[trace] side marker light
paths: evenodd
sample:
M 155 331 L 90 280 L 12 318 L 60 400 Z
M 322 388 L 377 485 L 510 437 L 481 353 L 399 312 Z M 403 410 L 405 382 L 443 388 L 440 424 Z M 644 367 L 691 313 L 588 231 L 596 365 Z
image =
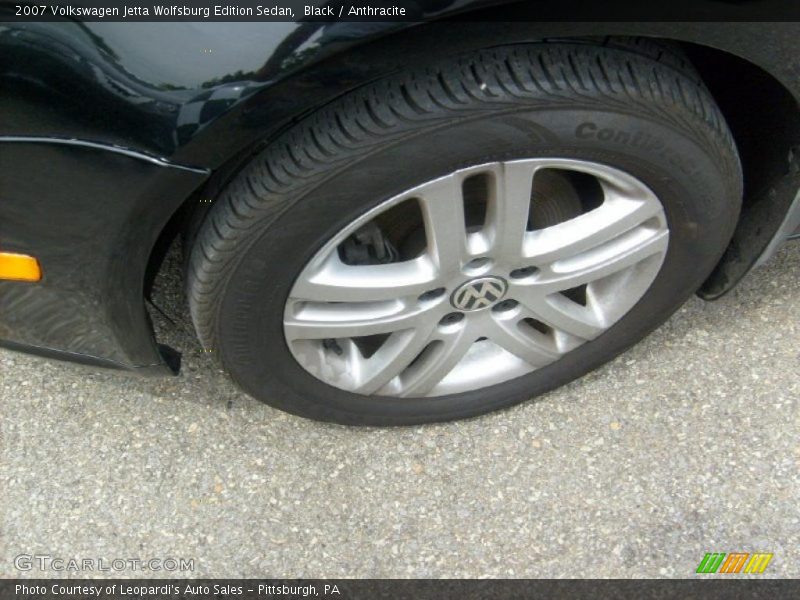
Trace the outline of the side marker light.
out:
M 6 252 L 0 252 L 0 280 L 29 281 L 33 282 L 40 281 L 42 277 L 41 269 L 38 260 L 31 256 Z

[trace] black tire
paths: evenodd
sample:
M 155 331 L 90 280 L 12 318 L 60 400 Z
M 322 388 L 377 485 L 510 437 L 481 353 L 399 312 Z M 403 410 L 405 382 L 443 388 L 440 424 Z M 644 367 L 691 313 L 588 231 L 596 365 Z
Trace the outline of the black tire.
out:
M 470 417 L 524 401 L 581 376 L 619 354 L 667 319 L 701 284 L 723 253 L 737 221 L 742 191 L 741 167 L 729 130 L 710 95 L 685 63 L 659 52 L 660 59 L 627 48 L 560 43 L 495 48 L 397 75 L 357 90 L 303 120 L 266 148 L 226 187 L 201 228 L 190 259 L 188 288 L 192 317 L 204 347 L 214 352 L 227 372 L 249 394 L 275 407 L 306 417 L 347 424 L 410 424 Z M 631 174 L 648 185 L 663 202 L 670 228 L 670 245 L 664 265 L 650 289 L 633 309 L 605 333 L 548 366 L 508 382 L 470 392 L 430 398 L 384 399 L 367 397 L 333 388 L 311 376 L 295 362 L 284 340 L 282 321 L 286 296 L 301 269 L 327 239 L 370 208 L 404 190 L 460 168 L 485 162 L 539 156 L 575 158 L 608 164 Z

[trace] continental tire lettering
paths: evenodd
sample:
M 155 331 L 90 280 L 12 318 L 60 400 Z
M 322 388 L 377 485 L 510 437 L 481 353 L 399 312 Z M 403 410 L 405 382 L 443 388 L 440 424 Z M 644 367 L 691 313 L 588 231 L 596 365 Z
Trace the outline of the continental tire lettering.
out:
M 600 129 L 596 123 L 588 121 L 578 125 L 575 130 L 575 137 L 584 140 L 594 139 L 606 143 L 611 143 L 623 145 L 647 152 L 652 152 L 661 156 L 664 160 L 677 168 L 689 177 L 694 177 L 697 173 L 697 166 L 688 163 L 674 150 L 666 146 L 664 141 L 644 131 L 637 131 L 633 132 L 620 130 L 608 127 Z
M 597 129 L 597 124 L 590 122 L 586 122 L 579 125 L 576 129 L 575 134 L 577 138 L 582 139 L 588 139 L 593 136 Z

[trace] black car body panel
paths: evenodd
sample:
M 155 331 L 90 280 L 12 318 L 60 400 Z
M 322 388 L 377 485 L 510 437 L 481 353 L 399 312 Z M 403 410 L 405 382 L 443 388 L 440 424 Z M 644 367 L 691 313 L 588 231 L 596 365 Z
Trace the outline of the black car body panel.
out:
M 493 23 L 464 21 L 449 23 L 80 23 L 67 21 L 47 23 L 6 23 L 0 27 L 0 249 L 37 256 L 45 276 L 41 283 L 0 281 L 0 345 L 126 370 L 170 372 L 150 328 L 144 302 L 144 278 L 154 247 L 168 220 L 190 199 L 205 199 L 245 160 L 293 121 L 348 91 L 407 66 L 494 45 L 591 36 L 634 35 L 663 38 L 719 50 L 755 67 L 796 106 L 800 93 L 800 26 L 792 23 Z M 800 142 L 800 129 L 791 124 L 774 138 L 775 168 L 748 189 L 754 199 L 765 197 L 761 217 L 742 218 L 751 224 L 749 253 L 736 270 L 724 272 L 706 295 L 726 290 L 770 248 L 778 231 L 795 217 L 788 214 L 797 189 L 787 149 Z
M 0 232 L 4 248 L 36 256 L 42 265 L 44 279 L 37 283 L 0 281 L 0 338 L 41 350 L 57 350 L 84 361 L 123 369 L 151 367 L 164 363 L 152 336 L 143 301 L 143 283 L 149 254 L 164 223 L 182 202 L 206 178 L 206 172 L 172 167 L 136 155 L 77 143 L 59 143 L 21 138 L 4 144 L 0 182 L 3 198 Z M 38 165 L 38 173 L 32 173 L 29 166 Z
M 796 98 L 800 98 L 800 27 L 793 23 L 539 23 L 332 23 L 58 23 L 13 23 L 0 32 L 0 63 L 3 91 L 0 101 L 0 135 L 61 137 L 90 140 L 130 148 L 187 165 L 216 169 L 238 152 L 264 141 L 277 129 L 306 112 L 372 80 L 435 57 L 461 53 L 480 48 L 558 38 L 618 35 L 659 37 L 715 48 L 745 59 L 769 73 Z

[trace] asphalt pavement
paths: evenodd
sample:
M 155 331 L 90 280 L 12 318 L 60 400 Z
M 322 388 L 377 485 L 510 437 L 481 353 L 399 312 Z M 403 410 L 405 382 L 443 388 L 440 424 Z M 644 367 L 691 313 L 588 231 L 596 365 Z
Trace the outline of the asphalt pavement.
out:
M 86 575 L 240 577 L 690 577 L 706 552 L 769 552 L 775 555 L 762 577 L 800 577 L 800 384 L 798 380 L 800 317 L 800 244 L 793 244 L 716 304 L 692 299 L 669 322 L 629 352 L 577 382 L 516 408 L 464 422 L 399 429 L 361 429 L 316 423 L 280 412 L 242 395 L 190 336 L 185 316 L 174 326 L 157 317 L 162 339 L 184 351 L 183 374 L 173 379 L 143 381 L 0 350 L 0 577 Z M 105 573 L 41 570 L 18 556 L 90 559 L 109 568 L 114 560 L 192 559 L 194 571 L 134 571 L 130 566 Z M 183 315 L 185 302 L 174 268 L 158 285 L 157 301 L 168 314 Z

